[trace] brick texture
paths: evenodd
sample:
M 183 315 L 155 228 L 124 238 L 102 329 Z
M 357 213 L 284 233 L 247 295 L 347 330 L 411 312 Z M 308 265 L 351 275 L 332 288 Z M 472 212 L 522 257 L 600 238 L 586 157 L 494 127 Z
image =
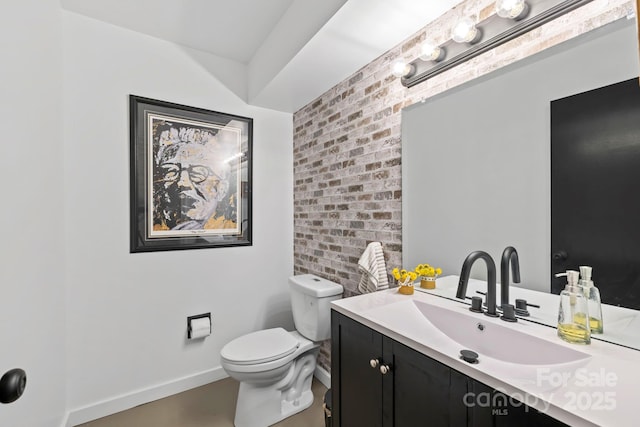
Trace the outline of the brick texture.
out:
M 410 61 L 419 56 L 420 45 L 427 33 L 435 43 L 442 43 L 448 38 L 449 30 L 460 16 L 486 16 L 491 13 L 493 0 L 469 0 L 463 2 L 403 42 L 364 67 L 294 114 L 294 274 L 312 273 L 341 284 L 345 287 L 344 297 L 355 296 L 360 275 L 357 269 L 358 259 L 369 242 L 378 241 L 382 243 L 389 273 L 393 267 L 402 265 L 401 201 L 402 197 L 401 174 L 401 113 L 403 108 L 613 21 L 623 18 L 635 7 L 633 0 L 596 0 L 522 36 L 456 67 L 410 89 L 405 88 L 391 73 L 391 64 L 400 58 Z M 330 371 L 330 352 L 328 342 L 322 347 L 318 363 Z

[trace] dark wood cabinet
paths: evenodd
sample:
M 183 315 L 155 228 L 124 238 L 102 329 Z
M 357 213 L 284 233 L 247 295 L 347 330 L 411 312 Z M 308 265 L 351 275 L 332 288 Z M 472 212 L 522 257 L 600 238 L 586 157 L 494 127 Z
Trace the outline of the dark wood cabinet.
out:
M 346 317 L 333 315 L 332 321 L 336 327 L 332 333 L 332 361 L 334 356 L 333 341 L 336 336 L 340 342 L 337 364 L 332 363 L 332 373 L 334 368 L 341 372 L 339 385 L 335 384 L 332 374 L 332 414 L 337 411 L 341 414 L 340 421 L 333 426 L 358 426 L 383 427 L 383 380 L 388 379 L 380 373 L 379 369 L 374 369 L 371 365 L 372 360 L 378 361 L 382 359 L 382 335 Z M 334 389 L 338 394 L 337 400 Z M 341 411 L 342 406 L 345 410 Z
M 557 427 L 565 425 L 525 405 L 510 401 L 505 395 L 366 326 L 336 311 L 332 311 L 332 348 L 331 352 L 332 420 L 333 427 L 453 427 L 550 426 Z

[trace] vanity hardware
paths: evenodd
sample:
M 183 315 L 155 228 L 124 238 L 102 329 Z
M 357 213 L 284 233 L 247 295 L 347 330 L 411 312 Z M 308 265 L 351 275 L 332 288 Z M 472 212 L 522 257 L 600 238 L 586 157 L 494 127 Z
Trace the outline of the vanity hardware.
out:
M 503 251 L 501 259 L 501 275 L 500 279 L 501 289 L 501 307 L 509 303 L 509 288 L 510 284 L 509 271 L 509 265 L 511 269 L 514 283 L 520 283 L 520 275 L 518 254 L 515 248 L 511 246 L 507 246 Z
M 486 297 L 487 293 L 482 291 L 476 290 L 477 295 L 478 294 Z M 482 303 L 482 307 L 483 309 L 487 307 L 487 306 L 486 302 L 483 301 Z M 497 307 L 497 310 L 500 310 L 501 308 L 502 307 Z M 465 297 L 468 299 L 472 299 L 473 298 Z
M 540 308 L 540 305 L 528 303 L 525 299 L 515 299 L 515 314 L 518 316 L 524 317 L 531 316 L 527 308 L 528 307 Z M 476 310 L 477 306 L 474 306 L 474 299 L 479 298 L 481 302 L 482 306 L 486 307 L 486 304 L 482 303 L 482 300 L 478 297 L 471 297 L 472 303 L 472 308 L 471 306 L 470 311 L 477 312 L 482 312 Z M 487 292 L 477 291 L 475 292 L 481 295 L 486 295 Z M 503 311 L 503 307 L 498 307 L 497 310 L 499 311 Z M 475 304 L 478 305 L 477 301 Z
M 528 303 L 525 299 L 517 299 L 516 302 L 517 304 L 520 300 L 524 306 L 532 307 L 536 308 L 540 308 L 540 305 Z
M 515 315 L 515 307 L 511 304 L 503 304 L 502 307 L 503 315 L 501 316 L 501 320 L 509 322 L 517 322 L 517 319 Z
M 499 316 L 496 311 L 496 271 L 495 264 L 492 257 L 487 253 L 483 251 L 474 251 L 468 255 L 463 264 L 457 291 L 456 297 L 460 299 L 464 299 L 466 295 L 466 291 L 470 274 L 471 268 L 474 262 L 480 259 L 484 259 L 487 269 L 487 309 L 484 314 L 491 317 L 497 317 Z
M 376 359 L 371 359 L 369 362 L 370 366 L 374 369 L 379 368 L 380 373 L 383 375 L 387 374 L 391 369 L 391 365 L 386 364 L 382 364 L 382 362 L 381 358 L 374 358 Z
M 481 313 L 483 312 L 482 307 L 482 298 L 480 297 L 475 296 L 471 298 L 471 307 L 468 309 L 473 312 Z
M 485 296 L 486 299 L 486 297 L 487 293 L 482 291 L 476 290 L 476 293 L 480 295 Z M 483 301 L 482 306 L 484 308 L 488 307 L 486 301 Z M 496 308 L 499 312 L 501 309 L 501 307 L 496 307 Z
M 525 317 L 529 316 L 530 314 L 526 307 L 529 307 L 540 308 L 540 306 L 539 305 L 527 303 L 528 302 L 524 299 L 516 299 L 515 302 L 515 313 L 520 316 Z

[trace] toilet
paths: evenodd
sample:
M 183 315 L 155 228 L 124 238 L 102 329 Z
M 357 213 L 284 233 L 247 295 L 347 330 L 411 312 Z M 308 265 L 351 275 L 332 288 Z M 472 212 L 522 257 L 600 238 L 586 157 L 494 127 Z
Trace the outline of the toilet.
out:
M 265 427 L 276 423 L 309 407 L 313 401 L 311 385 L 321 342 L 330 338 L 330 302 L 341 297 L 343 290 L 341 285 L 311 274 L 290 276 L 289 285 L 295 331 L 287 331 L 282 328 L 272 328 L 250 333 L 237 338 L 225 345 L 221 351 L 221 365 L 228 375 L 240 382 L 234 422 L 235 427 Z

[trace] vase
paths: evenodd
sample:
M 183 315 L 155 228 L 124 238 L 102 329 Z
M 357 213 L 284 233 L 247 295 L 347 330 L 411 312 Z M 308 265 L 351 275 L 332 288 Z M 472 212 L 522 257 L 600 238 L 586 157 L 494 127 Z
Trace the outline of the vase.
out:
M 398 293 L 400 293 L 406 295 L 412 295 L 414 292 L 414 287 L 413 283 L 411 283 L 404 285 L 399 282 L 398 283 Z
M 436 285 L 436 277 L 424 276 L 422 276 L 421 279 L 420 283 L 420 287 L 426 289 L 435 289 Z

